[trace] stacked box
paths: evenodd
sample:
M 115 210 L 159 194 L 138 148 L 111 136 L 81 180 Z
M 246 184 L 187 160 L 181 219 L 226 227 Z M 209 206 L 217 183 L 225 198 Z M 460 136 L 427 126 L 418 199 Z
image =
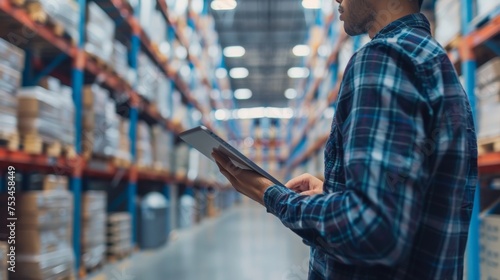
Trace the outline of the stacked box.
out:
M 131 162 L 130 143 L 129 131 L 130 123 L 129 125 L 129 120 L 121 117 L 119 117 L 119 140 L 118 149 L 115 155 L 115 158 L 117 158 L 126 162 Z
M 104 262 L 106 253 L 106 217 L 107 197 L 107 193 L 103 191 L 86 191 L 82 197 L 82 233 L 81 237 L 82 255 L 81 262 L 82 260 L 82 266 L 88 269 L 91 269 L 96 267 Z
M 15 95 L 21 84 L 21 72 L 24 66 L 24 60 L 25 56 L 24 51 L 4 40 L 0 38 L 0 56 L 3 60 L 0 60 L 0 135 L 9 135 L 15 133 L 17 129 L 17 120 L 16 116 L 17 104 L 17 99 Z
M 21 218 L 16 225 L 16 273 L 10 275 L 14 279 L 53 279 L 73 276 L 74 260 L 74 253 L 72 247 L 73 199 L 71 192 L 62 190 L 56 190 L 54 191 L 31 191 L 20 194 L 17 198 L 17 213 Z
M 109 214 L 107 222 L 108 222 L 107 235 L 107 254 L 112 256 L 121 257 L 128 255 L 132 249 L 132 240 L 131 238 L 132 234 L 131 217 L 129 213 L 123 212 L 113 213 Z
M 7 242 L 0 242 L 0 280 L 7 280 L 8 275 L 7 271 L 8 267 L 7 258 L 8 250 L 9 246 L 8 246 Z
M 482 139 L 500 136 L 500 114 L 497 113 L 500 111 L 500 58 L 493 59 L 478 69 L 477 76 L 477 88 L 476 93 L 479 116 L 478 129 L 478 138 Z
M 28 4 L 36 3 L 37 5 L 39 4 L 41 9 L 49 16 L 52 21 L 61 26 L 63 26 L 65 31 L 70 35 L 73 40 L 78 40 L 79 6 L 77 2 L 72 0 L 28 0 Z
M 17 112 L 18 122 L 18 131 L 23 136 L 33 135 L 38 137 L 45 141 L 50 142 L 58 141 L 66 145 L 74 145 L 74 105 L 72 99 L 71 88 L 64 86 L 60 86 L 58 91 L 56 86 L 50 90 L 40 87 L 26 87 L 19 90 L 18 95 L 18 108 Z
M 157 95 L 159 87 L 159 82 L 162 77 L 163 76 L 159 70 L 150 58 L 144 53 L 140 53 L 138 57 L 138 83 L 137 90 L 139 94 L 145 98 L 150 101 L 155 101 Z
M 452 0 L 438 0 L 436 3 L 436 7 L 435 11 L 436 17 L 436 25 L 435 38 L 441 45 L 445 46 L 452 42 L 461 32 L 461 5 L 460 1 Z
M 162 117 L 167 119 L 171 117 L 172 110 L 171 105 L 172 107 L 171 100 L 172 88 L 172 84 L 170 80 L 165 77 L 166 76 L 161 73 L 159 73 L 158 86 L 158 93 L 156 96 L 156 104 L 160 113 Z
M 500 8 L 500 0 L 477 0 L 477 8 L 478 14 L 479 16 L 486 15 L 495 10 L 496 9 Z
M 172 163 L 173 171 L 176 177 L 179 178 L 184 178 L 188 175 L 187 174 L 189 166 L 189 151 L 190 149 L 188 145 L 184 143 L 178 143 L 174 148 L 174 153 L 172 159 Z
M 120 143 L 120 121 L 116 112 L 115 103 L 109 96 L 108 91 L 96 85 L 85 86 L 83 91 L 84 99 L 83 127 L 84 129 L 83 136 L 84 134 L 83 149 L 84 153 L 88 158 L 91 154 L 101 157 L 115 157 Z
M 68 178 L 64 176 L 60 176 L 49 174 L 51 175 L 39 174 L 32 174 L 30 179 L 30 183 L 29 190 L 33 190 L 54 191 L 68 191 Z
M 171 170 L 170 161 L 173 144 L 173 136 L 171 132 L 166 131 L 163 127 L 159 126 L 154 126 L 152 129 L 152 153 L 154 161 L 154 166 L 156 170 Z
M 113 51 L 111 63 L 118 74 L 120 76 L 125 79 L 127 79 L 130 68 L 128 62 L 128 52 L 127 47 L 120 42 L 116 40 L 115 40 L 113 44 Z
M 110 62 L 113 54 L 113 47 L 115 31 L 115 22 L 94 2 L 89 2 L 87 6 L 86 40 L 85 47 L 85 51 L 99 58 L 105 62 Z
M 149 126 L 144 121 L 139 121 L 137 127 L 137 165 L 140 167 L 152 167 L 153 165 L 152 143 L 151 130 Z
M 481 218 L 480 235 L 480 257 L 481 279 L 500 279 L 500 204 L 497 203 L 483 214 Z

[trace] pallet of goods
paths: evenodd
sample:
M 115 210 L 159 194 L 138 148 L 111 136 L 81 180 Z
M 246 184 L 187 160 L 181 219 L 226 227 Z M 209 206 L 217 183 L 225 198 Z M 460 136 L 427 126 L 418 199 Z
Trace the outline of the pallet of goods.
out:
M 497 113 L 500 111 L 500 58 L 495 58 L 488 62 L 478 69 L 477 76 L 477 87 L 476 91 L 478 115 L 478 150 L 480 154 L 495 152 L 500 152 L 500 114 Z
M 461 1 L 451 0 L 437 0 L 435 8 L 436 22 L 435 37 L 437 41 L 448 49 L 454 48 L 458 46 L 460 42 L 461 26 Z
M 69 158 L 75 157 L 74 140 L 75 134 L 74 127 L 74 105 L 72 99 L 72 91 L 70 87 L 61 85 L 59 81 L 55 79 L 49 79 L 47 89 L 39 86 L 33 87 L 24 87 L 19 90 L 17 96 L 18 97 L 17 124 L 23 150 L 28 153 L 40 155 L 42 154 L 53 157 L 65 156 Z
M 40 191 L 28 191 L 18 195 L 16 202 L 16 214 L 23 218 L 18 220 L 16 224 L 16 272 L 9 275 L 11 279 L 35 280 L 50 279 L 73 279 L 74 275 L 74 253 L 72 247 L 73 201 L 73 195 L 67 190 L 44 190 Z M 6 229 L 0 229 L 1 232 Z
M 108 69 L 113 57 L 113 49 L 115 29 L 115 22 L 94 2 L 89 2 L 87 6 L 86 40 L 85 47 L 86 54 L 92 58 L 98 65 L 104 69 Z
M 7 258 L 8 250 L 9 246 L 8 246 L 7 242 L 0 242 L 0 280 L 7 280 L 8 278 L 8 262 Z
M 122 118 L 117 115 L 115 102 L 109 96 L 109 92 L 96 84 L 83 87 L 83 157 L 86 159 L 109 161 L 119 167 L 126 168 L 130 166 L 130 146 L 128 134 L 129 129 L 128 120 Z
M 106 235 L 107 225 L 106 221 L 107 193 L 104 191 L 85 191 L 82 196 L 82 218 L 81 251 L 82 255 L 81 260 L 82 262 L 80 272 L 80 277 L 84 278 L 89 273 L 91 273 L 101 268 L 105 264 L 106 248 Z
M 498 202 L 489 209 L 485 210 L 481 216 L 480 239 L 480 257 L 481 279 L 500 279 L 500 204 Z
M 123 212 L 119 212 L 117 213 L 111 213 L 108 215 L 107 226 L 107 251 L 108 259 L 112 262 L 118 261 L 123 259 L 131 254 L 132 250 L 132 232 L 131 217 L 129 213 Z
M 24 67 L 24 63 L 25 55 L 24 51 L 4 40 L 0 38 L 0 57 L 4 58 L 0 62 L 0 146 L 8 149 L 9 150 L 17 150 L 19 145 L 19 136 L 17 130 L 17 109 L 18 105 L 17 96 L 17 91 L 21 84 L 21 73 Z
M 151 130 L 147 123 L 140 121 L 137 126 L 137 163 L 139 170 L 151 170 L 153 167 L 152 141 Z
M 48 26 L 58 37 L 68 38 L 74 43 L 78 38 L 78 30 L 79 6 L 77 2 L 70 0 L 27 0 L 24 6 L 30 18 L 37 23 Z M 20 2 L 25 0 L 15 0 Z
M 173 137 L 172 133 L 167 131 L 162 127 L 157 125 L 157 126 L 152 127 L 151 131 L 152 133 L 152 153 L 154 162 L 153 165 L 153 170 L 164 173 L 170 171 L 171 167 L 170 165 L 170 161 L 173 144 Z

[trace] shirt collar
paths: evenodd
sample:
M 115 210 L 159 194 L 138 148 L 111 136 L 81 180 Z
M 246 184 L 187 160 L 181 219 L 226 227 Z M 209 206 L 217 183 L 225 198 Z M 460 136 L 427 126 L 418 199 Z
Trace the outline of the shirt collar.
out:
M 421 13 L 414 13 L 416 14 L 411 14 L 403 17 L 391 23 L 385 27 L 375 35 L 374 39 L 385 36 L 396 31 L 398 31 L 404 28 L 420 28 L 426 31 L 431 34 L 430 24 L 426 17 Z

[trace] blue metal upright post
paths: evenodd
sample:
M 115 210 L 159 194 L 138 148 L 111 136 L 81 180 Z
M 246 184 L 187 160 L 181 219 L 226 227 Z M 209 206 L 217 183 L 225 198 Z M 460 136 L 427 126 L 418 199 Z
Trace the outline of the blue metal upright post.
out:
M 470 225 L 467 246 L 468 253 L 467 258 L 467 264 L 468 279 L 480 279 L 480 259 L 479 230 L 480 186 L 479 181 L 476 187 L 473 210 Z M 465 89 L 468 95 L 474 117 L 476 120 L 475 91 L 476 68 L 477 67 L 473 51 L 471 46 L 463 45 L 462 58 L 462 70 L 465 81 Z M 469 25 L 473 17 L 473 1 L 467 0 L 461 0 L 462 22 L 462 34 L 465 38 L 469 33 Z
M 135 245 L 137 241 L 137 222 L 135 201 L 137 193 L 137 170 L 136 161 L 137 129 L 139 112 L 138 111 L 140 101 L 137 95 L 133 94 L 131 102 L 129 118 L 130 116 L 129 126 L 130 151 L 134 175 L 129 178 L 127 189 L 127 210 L 131 216 L 132 238 L 132 243 Z M 129 55 L 130 66 L 135 72 L 136 79 L 133 86 L 136 91 L 138 84 L 138 58 L 140 47 L 140 26 L 132 26 L 131 51 Z M 140 6 L 140 0 L 139 5 L 135 9 L 134 13 L 137 19 L 139 18 Z M 137 25 L 138 21 L 136 21 Z
M 83 111 L 82 92 L 84 80 L 85 55 L 83 50 L 85 41 L 86 6 L 87 0 L 78 0 L 79 10 L 79 26 L 78 51 L 74 63 L 72 74 L 72 84 L 73 98 L 75 110 L 75 116 L 74 120 L 75 124 L 75 149 L 78 155 L 81 155 L 82 149 L 82 115 Z M 75 261 L 76 271 L 79 270 L 81 258 L 80 238 L 81 234 L 81 209 L 82 183 L 81 172 L 76 172 L 71 179 L 71 189 L 73 193 L 74 204 L 73 233 L 73 247 L 75 255 Z

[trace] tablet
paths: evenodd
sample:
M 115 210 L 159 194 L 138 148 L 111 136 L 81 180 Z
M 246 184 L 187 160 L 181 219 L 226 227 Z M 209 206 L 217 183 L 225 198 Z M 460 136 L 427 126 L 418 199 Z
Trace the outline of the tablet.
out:
M 265 177 L 277 185 L 284 186 L 283 184 L 265 171 L 229 144 L 207 128 L 203 126 L 200 126 L 181 133 L 179 137 L 184 141 L 206 156 L 206 157 L 215 162 L 211 154 L 214 149 L 224 153 L 231 161 L 234 165 L 240 168 L 254 171 Z

